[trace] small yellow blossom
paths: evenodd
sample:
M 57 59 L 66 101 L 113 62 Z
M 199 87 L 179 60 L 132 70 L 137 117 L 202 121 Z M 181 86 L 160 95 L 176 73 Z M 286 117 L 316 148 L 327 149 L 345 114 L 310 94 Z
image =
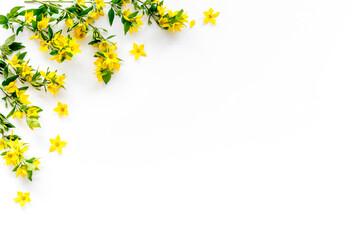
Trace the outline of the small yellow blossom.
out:
M 19 99 L 22 103 L 26 105 L 30 104 L 32 103 L 28 100 L 27 100 L 29 96 L 30 95 L 26 95 L 25 92 L 25 90 L 21 90 L 23 91 L 17 91 L 17 96 L 18 94 Z
M 97 10 L 98 9 L 100 9 L 102 7 L 106 7 L 105 2 L 104 4 L 104 0 L 95 0 Z
M 52 83 L 50 83 L 49 85 L 48 83 L 47 90 L 55 96 L 56 96 L 57 92 L 60 87 L 61 86 L 58 86 Z
M 13 200 L 18 203 L 20 203 L 21 208 L 22 207 L 27 203 L 31 202 L 30 195 L 30 193 L 25 193 L 18 191 L 17 194 L 18 197 L 17 197 Z
M 100 43 L 99 46 L 100 51 L 104 52 L 110 48 L 110 44 L 106 41 L 104 41 Z
M 204 13 L 205 17 L 204 22 L 205 23 L 211 22 L 214 26 L 216 22 L 216 17 L 218 17 L 220 13 L 219 12 L 215 13 L 214 14 L 214 10 L 211 8 L 210 7 L 209 11 L 205 11 Z
M 67 143 L 65 141 L 61 141 L 59 134 L 55 139 L 50 139 L 51 144 L 52 144 L 49 150 L 49 152 L 54 152 L 56 149 L 59 154 L 63 153 L 62 152 L 62 147 L 65 147 Z
M 30 38 L 29 39 L 29 40 L 40 39 L 42 38 L 41 35 L 37 34 L 35 35 L 34 35 Z
M 81 40 L 86 37 L 86 26 L 83 24 L 79 24 L 79 26 L 78 24 L 74 30 L 74 36 L 77 40 Z
M 50 17 L 45 17 L 47 18 L 44 18 L 40 21 L 38 23 L 38 29 L 41 30 L 42 30 L 47 28 L 50 20 Z
M 64 75 L 59 75 L 58 77 L 57 75 L 56 82 L 61 85 L 65 85 L 67 83 L 63 80 L 67 77 Z
M 77 4 L 81 6 L 85 6 L 85 0 L 77 0 Z
M 160 17 L 159 24 L 162 28 L 170 27 L 168 18 L 162 17 L 161 19 Z
M 24 178 L 26 177 L 27 173 L 27 167 L 24 165 L 20 167 L 19 166 L 16 172 L 16 177 L 20 176 L 19 175 Z
M 3 158 L 5 159 L 5 164 L 7 165 L 11 165 L 16 166 L 18 164 L 19 160 L 19 156 L 16 150 L 17 149 L 10 149 Z
M 13 68 L 21 67 L 20 63 L 20 59 L 19 61 L 17 54 L 16 56 L 15 54 L 12 60 L 7 60 Z
M 194 27 L 195 23 L 195 20 L 192 20 L 190 23 L 190 28 Z
M 41 48 L 40 46 L 39 50 L 42 51 L 44 51 L 46 53 L 48 50 L 48 43 L 45 41 L 40 41 Z
M 29 117 L 34 116 L 36 117 L 39 116 L 38 113 L 38 108 L 34 107 L 30 107 L 27 111 L 27 114 Z
M 9 93 L 17 92 L 15 91 L 19 88 L 16 86 L 16 81 L 12 81 L 14 82 L 10 82 L 8 86 L 7 86 L 5 90 Z
M 35 22 L 36 18 L 34 17 L 34 13 L 33 11 L 29 12 L 26 11 L 25 14 L 25 19 L 27 23 L 31 23 L 34 19 Z
M 1 139 L 0 140 L 0 151 L 1 151 L 6 148 L 7 148 L 7 146 L 6 142 Z
M 17 118 L 21 119 L 24 115 L 24 113 L 20 111 L 15 111 L 12 115 L 13 118 Z
M 32 163 L 35 165 L 35 170 L 36 170 L 40 169 L 38 167 L 38 165 L 42 163 L 37 159 Z
M 65 115 L 68 116 L 67 104 L 63 104 L 60 102 L 58 102 L 57 107 L 53 109 L 53 110 L 59 114 L 59 116 Z
M 67 28 L 71 28 L 74 24 L 74 20 L 69 18 L 67 19 L 66 19 L 65 23 L 67 27 Z
M 164 16 L 166 13 L 166 7 L 162 6 L 158 6 L 157 9 L 160 15 L 160 16 Z
M 145 56 L 147 56 L 144 50 L 144 44 L 143 44 L 139 46 L 135 43 L 133 43 L 133 49 L 129 52 L 134 55 L 136 60 L 141 56 L 147 57 Z

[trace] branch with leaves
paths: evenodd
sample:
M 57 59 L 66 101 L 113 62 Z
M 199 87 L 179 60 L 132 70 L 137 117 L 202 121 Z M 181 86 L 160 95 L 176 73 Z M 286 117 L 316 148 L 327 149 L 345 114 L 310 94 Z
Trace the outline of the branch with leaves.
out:
M 36 3 L 41 5 L 37 8 L 25 9 L 20 6 L 15 7 L 5 16 L 0 14 L 0 24 L 6 29 L 11 29 L 16 35 L 27 29 L 34 33 L 32 39 L 39 39 L 41 47 L 38 49 L 51 54 L 51 59 L 61 63 L 67 60 L 71 60 L 77 54 L 81 52 L 80 45 L 76 42 L 88 36 L 92 39 L 87 43 L 99 49 L 94 56 L 96 59 L 94 63 L 96 67 L 95 71 L 98 81 L 108 83 L 115 71 L 119 71 L 121 60 L 115 51 L 118 46 L 110 40 L 116 35 L 105 36 L 108 32 L 108 29 L 97 27 L 94 24 L 96 20 L 105 15 L 105 8 L 108 9 L 109 26 L 113 25 L 116 17 L 120 19 L 124 29 L 124 34 L 138 32 L 143 24 L 142 19 L 145 16 L 149 16 L 147 21 L 150 26 L 154 20 L 160 28 L 175 33 L 185 27 L 188 22 L 188 17 L 184 10 L 176 11 L 169 10 L 163 5 L 163 1 L 115 0 L 105 2 L 102 0 L 93 0 L 87 1 L 83 0 L 71 1 L 44 1 L 32 0 L 25 3 Z M 65 22 L 66 30 L 59 28 L 61 22 Z M 130 11 L 129 4 L 134 11 Z

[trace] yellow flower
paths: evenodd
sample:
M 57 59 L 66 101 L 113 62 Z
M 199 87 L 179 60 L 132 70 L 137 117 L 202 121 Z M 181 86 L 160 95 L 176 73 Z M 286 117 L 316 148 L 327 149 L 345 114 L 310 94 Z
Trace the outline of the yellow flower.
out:
M 19 175 L 23 177 L 24 178 L 26 177 L 27 173 L 27 167 L 24 165 L 20 167 L 19 166 L 16 172 L 16 177 L 20 176 Z
M 31 104 L 31 102 L 27 100 L 29 96 L 30 95 L 25 95 L 25 90 L 21 90 L 23 91 L 17 91 L 17 96 L 18 94 L 19 99 L 22 103 L 27 105 L 30 104 Z
M 57 107 L 53 109 L 53 110 L 59 114 L 59 116 L 66 115 L 68 116 L 67 104 L 63 104 L 60 102 L 59 101 Z
M 48 43 L 45 41 L 41 41 L 40 43 L 41 47 L 39 49 L 40 51 L 44 51 L 46 53 L 48 50 Z
M 14 55 L 13 59 L 11 60 L 7 60 L 7 63 L 8 61 L 10 65 L 14 68 L 21 67 L 20 62 L 22 61 L 20 60 L 19 60 L 17 55 Z
M 81 40 L 86 37 L 86 26 L 84 24 L 80 24 L 75 28 L 74 33 L 74 35 L 76 39 Z
M 34 107 L 30 107 L 27 111 L 27 114 L 29 117 L 34 116 L 36 117 L 39 116 L 38 113 L 38 108 Z
M 161 17 L 159 21 L 159 25 L 163 28 L 170 27 L 169 23 L 168 18 L 164 17 Z
M 33 21 L 33 20 L 37 20 L 36 19 L 34 16 L 34 12 L 33 11 L 29 12 L 26 11 L 25 14 L 25 19 L 27 23 L 29 23 Z
M 90 17 L 96 20 L 97 18 L 98 20 L 100 16 L 104 16 L 104 12 L 101 8 L 100 10 L 90 12 L 89 15 Z
M 51 60 L 55 60 L 59 63 L 63 62 L 65 60 L 72 60 L 70 56 L 69 56 L 65 50 L 63 50 L 59 52 L 58 51 L 58 55 L 56 55 L 49 59 Z
M 84 6 L 85 6 L 85 0 L 77 0 L 77 4 L 81 6 L 81 5 Z
M 67 83 L 63 80 L 67 77 L 64 75 L 61 75 L 57 76 L 56 82 L 61 85 L 63 85 Z
M 162 6 L 158 6 L 157 9 L 159 13 L 160 16 L 164 16 L 166 12 L 166 7 Z
M 65 147 L 67 143 L 65 141 L 61 141 L 59 134 L 55 139 L 50 139 L 51 144 L 52 144 L 49 150 L 49 152 L 54 152 L 56 149 L 59 154 L 63 153 L 62 152 L 62 147 Z
M 211 8 L 210 7 L 209 11 L 205 11 L 204 13 L 205 17 L 204 22 L 205 23 L 211 22 L 214 26 L 216 22 L 216 17 L 218 17 L 220 13 L 219 12 L 215 13 L 214 14 L 214 10 Z
M 30 195 L 30 193 L 26 193 L 20 192 L 18 190 L 17 195 L 19 197 L 17 197 L 13 200 L 18 203 L 20 203 L 21 208 L 22 207 L 27 203 L 31 202 Z
M 0 140 L 0 151 L 1 151 L 6 148 L 7 148 L 7 146 L 6 142 L 1 139 Z
M 5 90 L 9 93 L 11 93 L 15 92 L 18 88 L 15 84 L 16 84 L 16 81 L 12 81 L 14 82 L 10 82 L 8 86 L 7 86 Z
M 81 52 L 80 48 L 79 50 L 80 44 L 77 44 L 76 39 L 71 39 L 68 43 L 67 51 L 71 53 L 74 57 L 77 53 L 81 53 Z
M 67 28 L 71 28 L 74 24 L 74 20 L 69 18 L 67 19 L 66 19 L 65 23 L 67 27 Z
M 133 49 L 129 52 L 134 55 L 135 55 L 135 59 L 137 60 L 140 56 L 144 56 L 145 58 L 147 56 L 144 50 L 144 44 L 143 44 L 139 46 L 135 43 L 133 43 Z
M 38 167 L 39 163 L 40 165 L 41 163 L 37 158 L 33 163 L 35 166 L 35 171 L 38 170 L 39 170 Z
M 46 17 L 48 18 L 43 18 L 42 20 L 38 22 L 38 29 L 41 30 L 45 29 L 47 28 L 49 23 L 50 17 Z
M 95 0 L 97 9 L 100 9 L 102 7 L 106 7 L 105 2 L 104 4 L 104 0 Z
M 99 46 L 100 51 L 104 52 L 110 48 L 110 44 L 106 41 L 104 41 L 100 43 Z
M 102 74 L 101 72 L 96 72 L 96 77 L 97 75 L 98 82 L 102 82 L 103 81 Z
M 126 19 L 128 21 L 132 21 L 127 17 L 131 14 L 130 9 L 125 9 L 122 13 L 122 14 L 125 20 Z
M 13 118 L 17 118 L 21 119 L 23 117 L 24 113 L 20 111 L 15 111 L 12 115 Z
M 56 96 L 57 92 L 60 87 L 52 83 L 51 83 L 47 86 L 47 90 L 55 96 Z
M 30 38 L 29 39 L 29 40 L 38 39 L 40 39 L 38 38 L 42 39 L 41 35 L 34 35 Z
M 3 158 L 6 160 L 5 164 L 7 165 L 11 165 L 15 166 L 17 165 L 19 160 L 19 156 L 16 150 L 16 149 L 11 148 L 13 149 L 10 149 Z
M 192 20 L 190 23 L 190 28 L 194 27 L 195 23 L 195 20 Z

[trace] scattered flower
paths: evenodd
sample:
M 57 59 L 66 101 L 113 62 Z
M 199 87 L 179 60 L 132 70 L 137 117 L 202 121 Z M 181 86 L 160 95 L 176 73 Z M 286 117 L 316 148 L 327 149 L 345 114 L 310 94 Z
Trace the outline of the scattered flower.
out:
M 57 107 L 53 109 L 53 110 L 59 114 L 59 116 L 65 115 L 68 116 L 67 104 L 63 104 L 60 102 L 58 102 Z
M 133 49 L 129 52 L 134 55 L 136 60 L 141 56 L 147 57 L 145 56 L 147 56 L 144 50 L 144 44 L 143 44 L 139 46 L 135 43 L 133 43 Z
M 30 193 L 25 193 L 18 191 L 17 194 L 18 197 L 14 198 L 14 201 L 21 204 L 19 205 L 22 207 L 27 203 L 31 202 L 30 195 Z
M 210 7 L 209 11 L 205 11 L 204 13 L 205 17 L 204 22 L 205 23 L 211 22 L 214 26 L 216 22 L 216 17 L 218 17 L 220 13 L 219 12 L 215 13 L 214 14 L 214 10 L 211 8 Z
M 63 153 L 62 152 L 62 147 L 65 147 L 67 143 L 65 141 L 61 141 L 59 134 L 55 139 L 50 139 L 51 144 L 52 144 L 49 150 L 49 152 L 54 152 L 56 149 L 59 154 Z
M 36 18 L 34 17 L 34 13 L 33 11 L 29 12 L 26 11 L 25 14 L 25 19 L 27 23 L 31 23 L 34 19 L 35 22 Z

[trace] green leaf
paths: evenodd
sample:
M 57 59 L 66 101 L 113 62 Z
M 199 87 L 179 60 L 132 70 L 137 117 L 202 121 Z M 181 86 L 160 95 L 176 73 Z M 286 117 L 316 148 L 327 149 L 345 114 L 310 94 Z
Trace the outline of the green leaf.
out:
M 8 22 L 8 18 L 6 16 L 2 15 L 0 15 L 0 24 L 6 24 Z
M 13 51 L 17 51 L 23 48 L 25 48 L 24 44 L 23 46 L 22 43 L 18 42 L 13 42 L 13 43 L 9 45 L 9 48 Z
M 50 41 L 52 39 L 54 35 L 53 32 L 52 28 L 49 26 L 48 27 L 48 34 Z
M 14 35 L 10 36 L 10 37 L 6 39 L 5 44 L 6 45 L 11 45 L 15 40 L 15 35 Z
M 33 171 L 27 171 L 28 175 L 28 179 L 31 181 L 32 181 L 32 177 Z
M 80 12 L 79 16 L 84 16 L 88 14 L 93 8 L 93 6 L 89 7 L 88 9 L 84 10 L 81 12 Z
M 139 12 L 140 11 L 137 11 L 133 13 L 128 16 L 128 18 L 132 18 L 136 17 Z
M 15 7 L 10 10 L 10 14 L 13 15 L 17 15 L 18 14 L 18 10 L 21 10 L 19 9 L 24 8 L 24 6 L 19 6 Z
M 18 59 L 23 60 L 25 57 L 27 53 L 28 52 L 23 52 L 19 54 Z
M 36 128 L 41 128 L 40 124 L 36 118 L 30 117 L 29 119 L 28 117 L 26 121 L 28 125 L 31 129 Z
M 12 116 L 16 109 L 15 105 L 13 108 L 6 117 L 6 118 L 10 118 L 8 117 Z
M 19 76 L 17 75 L 13 75 L 15 76 L 12 76 L 8 78 L 4 81 L 2 83 L 3 87 L 4 86 L 10 85 L 8 84 L 16 80 Z
M 106 84 L 111 80 L 112 72 L 107 70 L 105 73 L 105 75 L 102 75 L 103 80 L 105 83 Z
M 114 20 L 115 14 L 114 10 L 111 8 L 108 13 L 109 23 L 110 21 L 110 26 L 112 26 Z
M 126 35 L 130 28 L 130 22 L 126 21 L 124 24 L 124 31 L 125 35 Z
M 26 162 L 28 163 L 26 163 L 27 167 L 27 171 L 32 171 L 36 169 L 34 168 L 36 168 L 34 164 Z

